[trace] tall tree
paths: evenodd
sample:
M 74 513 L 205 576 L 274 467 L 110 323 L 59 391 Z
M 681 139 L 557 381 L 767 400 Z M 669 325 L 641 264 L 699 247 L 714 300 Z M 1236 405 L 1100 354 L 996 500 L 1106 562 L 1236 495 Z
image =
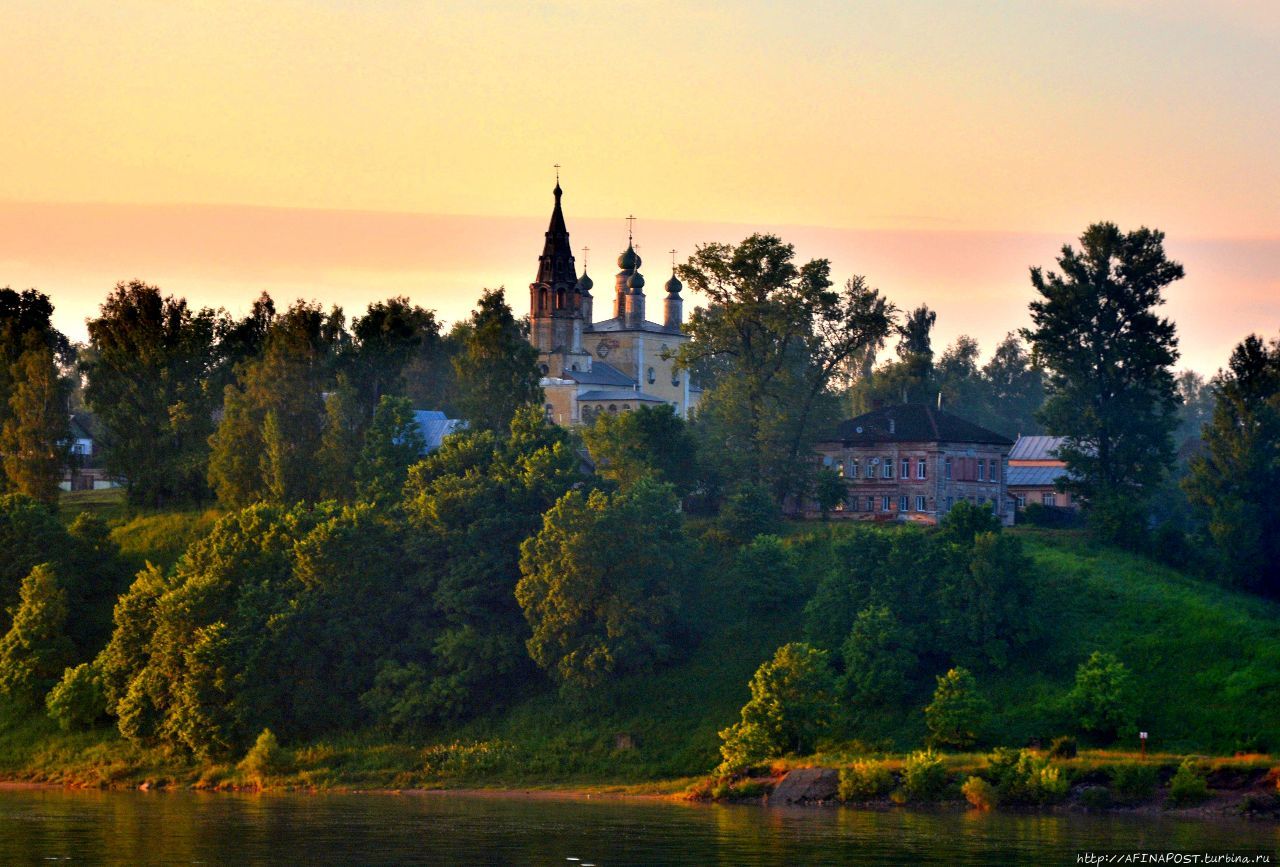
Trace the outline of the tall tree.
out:
M 906 403 L 928 401 L 934 391 L 934 354 L 930 337 L 938 314 L 923 304 L 908 314 L 900 330 L 900 340 L 896 351 L 905 368 L 906 377 L 902 384 L 903 394 L 902 401 Z
M 204 479 L 217 396 L 210 391 L 208 379 L 219 361 L 214 337 L 221 327 L 221 316 L 210 309 L 191 311 L 185 299 L 163 296 L 157 287 L 135 281 L 118 284 L 102 306 L 98 317 L 87 322 L 92 351 L 84 365 L 87 381 L 85 396 L 103 428 L 106 469 L 126 480 L 130 501 L 158 505 L 178 499 L 200 499 L 207 491 Z
M 696 309 L 686 328 L 692 339 L 679 349 L 679 364 L 691 370 L 711 359 L 725 362 L 730 375 L 722 377 L 713 393 L 725 423 L 724 436 L 741 448 L 748 479 L 768 484 L 779 497 L 807 489 L 809 445 L 825 418 L 820 417 L 823 404 L 835 398 L 830 387 L 847 376 L 852 361 L 883 338 L 892 326 L 893 307 L 860 277 L 851 278 L 841 291 L 832 289 L 828 260 L 813 260 L 797 268 L 793 246 L 772 235 L 753 235 L 738 245 L 711 244 L 700 246 L 678 274 L 710 300 L 710 307 Z
M 405 389 L 404 372 L 407 365 L 419 354 L 430 355 L 439 350 L 440 328 L 433 312 L 411 304 L 407 298 L 395 297 L 383 302 L 371 303 L 364 316 L 355 319 L 352 325 L 353 341 L 350 356 L 350 371 L 353 383 L 358 391 L 367 416 L 371 417 L 383 395 L 403 395 Z
M 384 395 L 379 402 L 372 421 L 366 433 L 363 446 L 354 469 L 356 492 L 361 501 L 384 507 L 400 500 L 409 467 L 420 458 L 425 450 L 425 441 L 408 398 Z
M 0 691 L 18 704 L 26 706 L 36 705 L 59 679 L 67 666 L 74 664 L 74 646 L 65 631 L 68 613 L 65 591 L 61 588 L 50 565 L 42 564 L 33 568 L 21 585 L 21 599 L 8 632 L 0 641 Z
M 1191 501 L 1207 518 L 1209 531 L 1217 549 L 1220 573 L 1234 584 L 1280 597 L 1280 508 L 1275 499 L 1280 480 L 1280 339 L 1267 343 L 1252 334 L 1234 349 L 1226 370 L 1219 373 L 1212 386 L 1216 401 L 1211 421 L 1204 427 L 1204 452 L 1192 460 L 1190 474 L 1183 484 Z
M 458 409 L 475 428 L 500 432 L 506 431 L 519 408 L 531 403 L 542 403 L 542 394 L 537 367 L 537 350 L 529 342 L 505 300 L 503 289 L 485 290 L 469 323 L 461 350 L 452 360 L 459 390 Z
M 1065 484 L 1086 502 L 1099 535 L 1114 541 L 1132 540 L 1145 524 L 1145 505 L 1151 491 L 1160 483 L 1173 459 L 1172 432 L 1177 423 L 1178 400 L 1171 367 L 1178 355 L 1174 324 L 1156 314 L 1164 288 L 1184 275 L 1182 266 L 1165 257 L 1162 232 L 1145 228 L 1125 233 L 1112 223 L 1097 223 L 1084 230 L 1079 251 L 1066 244 L 1058 260 L 1061 273 L 1031 268 L 1031 281 L 1040 298 L 1029 305 L 1034 327 L 1023 332 L 1048 373 L 1048 397 L 1040 419 L 1054 433 L 1067 438 L 1059 451 L 1070 472 Z
M 636 411 L 616 414 L 600 414 L 593 425 L 582 430 L 582 435 L 600 474 L 616 482 L 625 489 L 647 476 L 673 484 L 680 495 L 687 494 L 698 482 L 696 459 L 697 445 L 689 431 L 687 422 L 676 415 L 672 407 L 664 405 L 659 407 L 640 407 Z
M 1043 370 L 1034 363 L 1031 355 L 1025 348 L 1016 332 L 1010 332 L 997 346 L 991 358 L 982 369 L 993 417 L 992 428 L 1011 437 L 1024 434 L 1033 435 L 1041 433 L 1043 429 L 1037 418 L 1037 414 L 1044 401 L 1045 390 Z
M 52 326 L 53 305 L 47 296 L 33 289 L 19 292 L 3 286 L 0 290 L 0 431 L 12 416 L 12 397 L 25 368 L 18 365 L 25 352 L 44 350 L 51 354 L 55 366 L 69 366 L 73 364 L 76 354 L 75 349 L 64 335 Z M 11 483 L 7 485 L 4 468 L 0 466 L 0 492 L 14 489 Z
M 46 345 L 34 343 L 10 369 L 11 388 L 8 417 L 0 428 L 0 453 L 3 457 L 3 474 L 10 490 L 47 503 L 57 502 L 59 480 L 69 457 L 69 416 L 67 402 L 70 385 L 59 377 L 53 353 Z

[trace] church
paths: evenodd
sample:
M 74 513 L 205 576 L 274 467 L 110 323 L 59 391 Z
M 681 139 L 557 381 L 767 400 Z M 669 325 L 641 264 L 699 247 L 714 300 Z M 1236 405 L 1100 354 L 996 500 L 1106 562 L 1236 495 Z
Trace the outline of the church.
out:
M 600 413 L 628 412 L 642 406 L 670 405 L 678 416 L 687 419 L 702 393 L 675 364 L 674 354 L 689 338 L 682 331 L 682 285 L 674 275 L 665 283 L 661 323 L 646 319 L 645 277 L 639 272 L 642 262 L 630 237 L 627 249 L 617 258 L 612 317 L 595 322 L 593 314 L 593 281 L 585 271 L 578 277 L 561 203 L 563 192 L 557 179 L 554 206 L 535 280 L 530 286 L 530 340 L 538 350 L 547 419 L 563 426 L 591 424 Z

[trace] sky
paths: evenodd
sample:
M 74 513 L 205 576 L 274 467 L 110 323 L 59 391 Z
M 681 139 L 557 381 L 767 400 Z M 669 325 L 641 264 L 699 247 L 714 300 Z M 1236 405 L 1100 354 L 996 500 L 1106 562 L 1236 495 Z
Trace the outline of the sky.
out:
M 937 310 L 936 345 L 970 333 L 988 353 L 1005 333 L 1028 324 L 1029 266 L 1046 266 L 1094 220 L 1158 227 L 1188 276 L 1168 290 L 1165 311 L 1178 325 L 1185 365 L 1211 374 L 1246 333 L 1280 330 L 1280 3 L 1114 0 L 819 2 L 336 2 L 0 1 L 0 167 L 0 285 L 40 288 L 54 299 L 58 325 L 77 339 L 107 291 L 119 280 L 143 279 L 192 301 L 240 312 L 264 289 L 281 299 L 313 298 L 357 314 L 372 300 L 402 293 L 450 321 L 465 316 L 483 288 L 505 285 L 517 314 L 525 312 L 559 162 L 572 241 L 587 248 L 600 306 L 631 215 L 652 287 L 699 244 L 771 230 L 796 245 L 798 258 L 829 257 L 837 280 L 860 273 L 904 309 L 925 302 Z

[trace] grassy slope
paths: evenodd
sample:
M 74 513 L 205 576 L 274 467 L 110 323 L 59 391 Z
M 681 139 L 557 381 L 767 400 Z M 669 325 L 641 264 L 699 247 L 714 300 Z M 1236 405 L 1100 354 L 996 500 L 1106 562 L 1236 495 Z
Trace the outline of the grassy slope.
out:
M 1280 605 L 1228 591 L 1122 552 L 1094 549 L 1070 533 L 1022 532 L 1043 592 L 1038 612 L 1047 637 L 1006 671 L 979 678 L 995 709 L 993 740 L 1016 745 L 1068 731 L 1069 720 L 1059 705 L 1077 664 L 1095 649 L 1113 650 L 1134 669 L 1141 726 L 1151 731 L 1153 750 L 1226 753 L 1238 747 L 1243 736 L 1255 736 L 1274 749 L 1280 739 Z M 583 705 L 564 702 L 548 691 L 535 692 L 504 713 L 489 715 L 416 744 L 392 744 L 370 734 L 330 739 L 298 749 L 294 782 L 319 785 L 408 786 L 438 782 L 504 784 L 576 784 L 667 779 L 704 773 L 717 762 L 718 730 L 736 720 L 752 672 L 780 644 L 803 637 L 799 605 L 748 620 L 732 610 L 731 590 L 718 578 L 690 603 L 692 621 L 715 623 L 682 661 L 650 675 L 626 678 Z M 184 780 L 236 780 L 231 768 L 186 770 L 158 755 L 131 749 L 110 730 L 74 735 L 59 733 L 45 721 L 0 721 L 0 774 L 95 782 L 158 776 Z M 900 750 L 918 746 L 923 729 L 918 701 L 856 733 L 864 740 Z M 153 516 L 122 525 L 126 539 L 146 540 Z M 196 512 L 180 519 L 186 531 L 197 532 L 205 517 Z M 615 735 L 626 733 L 636 741 L 636 749 L 615 750 Z M 137 554 L 162 559 L 139 544 Z M 426 763 L 443 771 L 423 771 Z

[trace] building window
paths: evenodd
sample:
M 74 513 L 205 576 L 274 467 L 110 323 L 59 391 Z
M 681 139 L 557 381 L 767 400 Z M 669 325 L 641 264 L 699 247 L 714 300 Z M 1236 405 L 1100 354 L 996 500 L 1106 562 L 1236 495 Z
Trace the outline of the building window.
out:
M 905 479 L 910 478 L 910 462 L 909 458 L 902 458 L 901 461 L 900 478 Z
M 945 474 L 945 478 L 948 480 L 952 479 L 952 462 L 951 458 L 946 458 L 944 462 Z
M 874 499 L 871 495 L 866 498 L 866 512 L 874 512 Z
M 865 478 L 870 479 L 874 478 L 874 463 L 872 459 L 869 459 L 865 467 Z
M 926 512 L 926 500 L 925 496 L 917 495 L 915 499 L 915 510 L 918 512 Z
M 1000 480 L 998 471 L 999 463 L 996 459 L 992 459 L 990 463 L 989 474 L 989 480 L 994 483 Z
M 909 498 L 906 494 L 899 497 L 898 507 L 900 512 L 905 512 L 909 511 Z
M 610 404 L 608 407 L 608 412 L 617 414 L 617 404 Z
M 845 465 L 843 461 L 836 461 L 836 472 L 841 478 L 845 478 Z
M 891 497 L 887 495 L 883 495 L 881 498 L 881 512 L 891 512 Z
M 544 364 L 538 365 L 538 370 L 542 371 L 542 375 L 545 376 L 551 372 L 551 368 Z M 528 370 L 527 366 L 524 370 Z
M 653 384 L 656 382 L 656 375 L 655 368 L 649 366 L 647 373 L 647 379 L 648 383 Z
M 850 459 L 849 464 L 849 472 L 848 474 L 851 479 L 857 479 L 859 475 L 859 463 L 857 459 Z
M 893 460 L 889 457 L 883 458 L 882 467 L 882 478 L 887 479 L 891 479 L 894 477 L 893 472 Z
M 1042 505 L 1050 507 L 1056 507 L 1056 493 L 1044 493 L 1042 496 Z
M 553 420 L 554 410 L 553 404 L 547 403 L 544 410 L 545 418 L 549 423 Z
M 1020 510 L 1025 509 L 1026 505 L 1026 499 L 1025 495 L 1017 495 L 1016 500 L 1017 508 Z
M 977 481 L 985 481 L 985 469 L 986 463 L 985 459 L 978 459 L 977 464 Z
M 954 497 L 948 496 L 945 501 L 946 505 L 946 510 L 950 511 L 954 504 Z
M 631 408 L 629 404 L 623 404 L 621 408 L 624 412 L 630 411 Z
M 917 479 L 926 479 L 927 475 L 927 460 L 921 457 L 917 462 Z

